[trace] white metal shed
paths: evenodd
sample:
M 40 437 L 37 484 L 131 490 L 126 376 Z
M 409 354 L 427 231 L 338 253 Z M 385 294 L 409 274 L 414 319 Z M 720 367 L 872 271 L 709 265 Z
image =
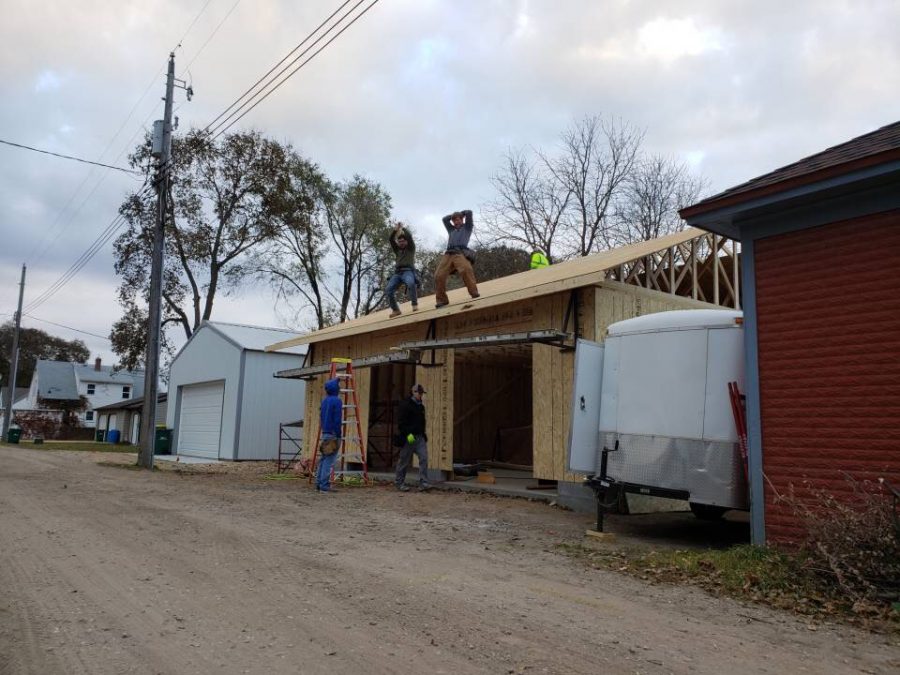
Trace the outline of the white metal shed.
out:
M 303 419 L 305 403 L 305 382 L 273 378 L 275 371 L 301 367 L 306 347 L 277 352 L 264 352 L 265 346 L 294 335 L 292 331 L 218 322 L 205 321 L 176 356 L 171 365 L 169 376 L 169 402 L 166 423 L 173 431 L 172 442 L 173 454 L 223 460 L 270 460 L 278 457 L 279 424 Z

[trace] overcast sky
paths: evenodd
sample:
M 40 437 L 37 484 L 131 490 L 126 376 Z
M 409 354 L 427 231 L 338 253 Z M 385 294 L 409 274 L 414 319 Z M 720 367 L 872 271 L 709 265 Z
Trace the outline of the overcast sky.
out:
M 435 244 L 440 239 L 440 215 L 454 209 L 478 206 L 492 197 L 490 179 L 508 147 L 551 147 L 572 119 L 595 114 L 621 118 L 646 131 L 644 149 L 689 162 L 715 192 L 899 119 L 897 90 L 900 83 L 900 3 L 896 0 L 693 0 L 383 0 L 239 124 L 291 143 L 337 179 L 362 174 L 381 183 L 393 197 L 394 216 L 411 223 Z M 151 120 L 160 118 L 165 64 L 170 49 L 184 36 L 176 55 L 176 73 L 192 82 L 196 97 L 189 104 L 180 90 L 175 93 L 180 129 L 205 126 L 339 5 L 339 0 L 180 0 L 4 0 L 0 36 L 0 139 L 121 166 Z M 113 220 L 124 195 L 140 185 L 128 175 L 0 145 L 0 321 L 14 311 L 21 263 L 27 263 L 26 305 L 57 279 Z M 72 280 L 32 315 L 105 336 L 118 315 L 111 248 L 109 244 Z M 213 319 L 282 327 L 284 319 L 266 288 L 250 288 L 218 302 Z M 107 341 L 25 318 L 23 323 L 69 338 L 80 337 L 107 362 L 114 360 Z

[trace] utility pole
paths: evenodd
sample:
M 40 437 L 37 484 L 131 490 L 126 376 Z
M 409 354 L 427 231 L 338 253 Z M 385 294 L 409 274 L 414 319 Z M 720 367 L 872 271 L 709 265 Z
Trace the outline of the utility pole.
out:
M 171 154 L 173 99 L 175 80 L 174 51 L 169 55 L 163 122 L 154 124 L 153 152 L 158 161 L 156 170 L 157 214 L 154 232 L 151 264 L 148 333 L 145 367 L 144 397 L 141 421 L 141 448 L 139 456 L 139 464 L 148 470 L 153 468 L 160 351 L 162 282 L 164 241 Z M 156 138 L 161 125 L 161 138 Z
M 139 465 L 149 469 L 153 468 L 155 437 L 155 421 L 157 408 L 162 310 L 162 279 L 164 255 L 165 224 L 172 158 L 173 104 L 174 87 L 178 86 L 186 91 L 188 102 L 193 97 L 193 88 L 184 81 L 175 77 L 175 55 L 172 51 L 169 56 L 165 96 L 164 119 L 154 122 L 151 154 L 157 160 L 155 183 L 157 194 L 157 216 L 154 231 L 151 265 L 147 347 L 145 357 L 144 399 L 141 417 L 141 447 L 138 459 Z
M 17 375 L 18 359 L 18 347 L 22 312 L 26 270 L 25 263 L 22 268 L 18 303 L 18 307 L 15 317 L 15 328 L 10 359 L 8 394 L 5 403 L 5 408 L 2 429 L 2 441 L 6 441 L 8 437 L 8 432 L 11 421 L 12 409 L 15 393 Z

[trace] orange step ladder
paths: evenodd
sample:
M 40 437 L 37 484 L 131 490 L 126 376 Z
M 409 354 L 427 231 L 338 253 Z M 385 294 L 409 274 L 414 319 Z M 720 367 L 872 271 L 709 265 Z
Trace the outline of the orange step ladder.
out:
M 342 436 L 331 478 L 331 482 L 344 482 L 350 477 L 357 477 L 364 484 L 370 484 L 367 469 L 364 438 L 358 413 L 359 407 L 351 358 L 332 358 L 328 379 L 338 379 L 340 384 L 339 396 L 342 402 Z M 314 482 L 322 431 L 320 423 L 310 463 L 311 468 L 309 482 Z

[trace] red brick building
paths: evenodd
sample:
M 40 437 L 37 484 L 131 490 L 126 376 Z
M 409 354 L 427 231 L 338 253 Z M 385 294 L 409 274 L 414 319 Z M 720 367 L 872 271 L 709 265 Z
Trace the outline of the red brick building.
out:
M 793 508 L 778 496 L 820 487 L 839 497 L 853 488 L 848 479 L 885 479 L 900 485 L 900 121 L 732 188 L 681 211 L 688 224 L 741 240 L 745 321 L 748 426 L 749 430 L 752 534 L 754 543 L 795 541 L 803 534 Z

